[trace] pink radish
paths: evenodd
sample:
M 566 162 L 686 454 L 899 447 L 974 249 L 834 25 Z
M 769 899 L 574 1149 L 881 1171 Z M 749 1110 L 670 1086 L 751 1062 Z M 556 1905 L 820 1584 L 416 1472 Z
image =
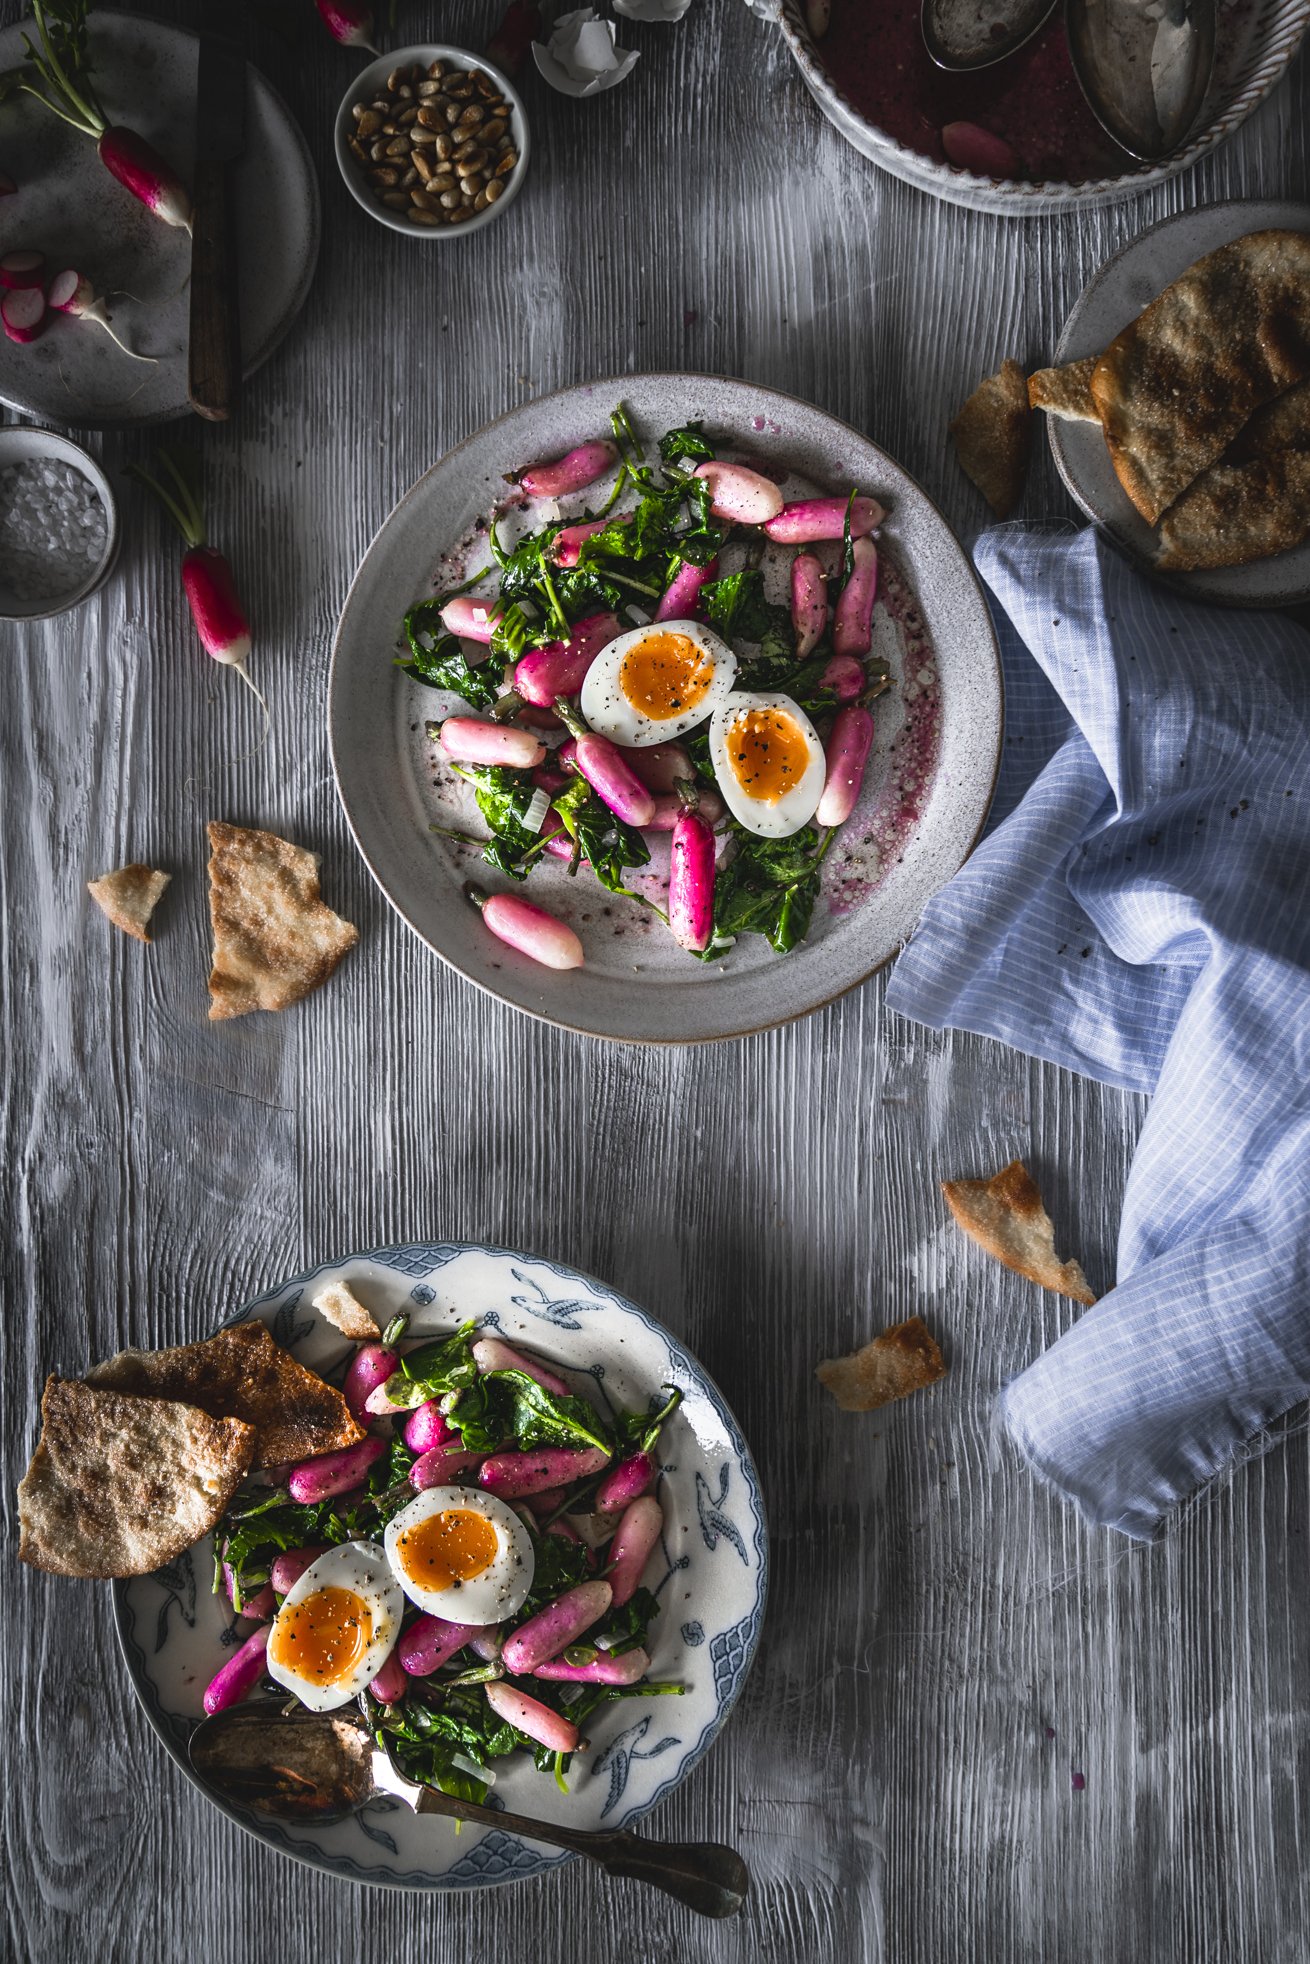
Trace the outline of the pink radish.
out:
M 618 460 L 617 445 L 605 438 L 580 445 L 558 460 L 533 466 L 518 474 L 518 483 L 529 497 L 555 498 L 581 492 L 602 477 Z
M 387 1705 L 394 1705 L 404 1697 L 407 1689 L 407 1675 L 395 1651 L 392 1651 L 369 1686 L 370 1693 L 378 1702 Z
M 292 1469 L 287 1484 L 292 1499 L 300 1505 L 311 1505 L 349 1491 L 360 1485 L 375 1462 L 387 1450 L 386 1441 L 373 1437 L 366 1437 L 354 1445 L 304 1461 Z
M 482 913 L 484 922 L 493 934 L 531 959 L 552 969 L 565 970 L 583 966 L 584 960 L 583 946 L 572 929 L 536 905 L 509 894 L 485 894 L 470 883 L 465 886 L 465 895 Z
M 192 210 L 189 195 L 174 172 L 152 145 L 131 128 L 107 127 L 99 136 L 97 147 L 101 160 L 113 176 L 157 217 L 167 224 L 190 232 L 192 228 Z
M 272 1626 L 266 1624 L 260 1626 L 233 1654 L 210 1682 L 203 1695 L 203 1705 L 207 1714 L 212 1715 L 244 1700 L 260 1681 L 265 1673 L 265 1657 Z
M 345 46 L 364 48 L 375 56 L 381 54 L 370 38 L 375 31 L 371 8 L 354 0 L 316 0 L 317 9 L 328 30 L 336 41 Z
M 572 1665 L 559 1658 L 550 1660 L 536 1667 L 531 1675 L 544 1681 L 606 1684 L 623 1686 L 635 1684 L 647 1674 L 651 1660 L 645 1650 L 639 1647 L 614 1656 L 601 1652 L 591 1663 Z
M 656 1477 L 657 1463 L 652 1451 L 644 1450 L 627 1457 L 610 1471 L 597 1489 L 594 1499 L 595 1512 L 602 1514 L 618 1514 L 648 1492 Z
M 604 1615 L 611 1605 L 612 1589 L 610 1582 L 599 1580 L 578 1585 L 557 1598 L 514 1631 L 503 1646 L 502 1658 L 507 1670 L 516 1675 L 525 1675 L 559 1655 Z
M 585 617 L 574 625 L 567 641 L 556 641 L 528 651 L 516 664 L 513 677 L 513 689 L 525 702 L 541 708 L 551 708 L 560 696 L 571 697 L 577 695 L 594 658 L 620 631 L 619 621 L 610 612 Z
M 556 563 L 565 568 L 575 567 L 579 562 L 582 544 L 589 538 L 604 530 L 611 524 L 623 524 L 629 522 L 631 513 L 586 521 L 564 528 L 555 535 L 552 550 Z
M 713 935 L 715 868 L 715 840 L 712 825 L 701 811 L 688 807 L 678 817 L 672 833 L 668 901 L 669 929 L 680 946 L 691 952 L 703 952 L 708 946 Z
M 571 1387 L 538 1361 L 519 1352 L 500 1339 L 485 1337 L 477 1340 L 472 1346 L 472 1355 L 480 1372 L 507 1370 L 521 1372 L 534 1380 L 553 1395 L 560 1397 L 572 1396 Z
M 0 259 L 0 286 L 12 290 L 21 290 L 42 287 L 46 260 L 44 254 L 36 251 L 16 251 Z
M 872 644 L 872 617 L 877 591 L 878 554 L 873 541 L 867 537 L 855 540 L 852 547 L 853 569 L 838 599 L 835 611 L 832 640 L 835 654 L 861 657 L 868 654 Z
M 544 850 L 555 858 L 572 863 L 574 856 L 574 843 L 565 830 L 548 834 L 544 841 Z M 581 867 L 589 866 L 590 862 L 585 856 L 580 856 L 577 863 Z M 553 813 L 552 817 L 559 816 Z
M 843 824 L 850 816 L 858 798 L 874 733 L 874 719 L 869 709 L 849 703 L 837 712 L 827 744 L 827 775 L 815 816 L 818 825 L 829 828 Z
M 503 1638 L 499 1630 L 493 1626 L 484 1629 L 470 1638 L 468 1646 L 482 1662 L 494 1662 L 499 1659 L 503 1642 Z
M 493 1681 L 484 1687 L 487 1702 L 497 1716 L 549 1750 L 563 1754 L 571 1754 L 577 1749 L 579 1738 L 577 1726 L 550 1708 L 507 1683 Z
M 462 639 L 482 644 L 488 644 L 501 617 L 502 610 L 496 602 L 467 595 L 458 595 L 440 608 L 440 618 L 448 631 Z
M 703 567 L 686 562 L 681 565 L 657 605 L 654 618 L 658 622 L 694 619 L 701 589 L 717 575 L 718 563 L 716 557 Z
M 655 814 L 645 831 L 659 833 L 675 831 L 678 819 L 687 808 L 683 799 L 676 794 L 665 793 L 657 796 Z M 716 792 L 707 788 L 699 791 L 697 809 L 701 816 L 713 824 L 722 818 L 724 811 L 723 801 Z
M 784 508 L 782 493 L 774 482 L 748 467 L 716 461 L 707 461 L 698 465 L 694 475 L 708 482 L 711 490 L 711 507 L 715 515 L 734 523 L 746 525 L 764 525 Z
M 1020 174 L 1020 162 L 1016 152 L 1004 139 L 971 122 L 957 121 L 943 127 L 941 134 L 942 147 L 948 161 L 959 168 L 983 177 L 1012 178 Z
M 36 340 L 44 328 L 48 316 L 44 296 L 38 287 L 7 292 L 0 304 L 0 320 L 9 339 L 20 344 L 28 344 Z
M 835 655 L 826 664 L 819 679 L 819 688 L 833 694 L 839 702 L 853 701 L 863 693 L 868 679 L 862 663 L 854 655 Z
M 681 744 L 672 741 L 633 750 L 628 759 L 634 772 L 649 789 L 657 793 L 674 792 L 679 781 L 694 779 L 695 770 L 688 752 Z
M 271 1585 L 278 1596 L 285 1596 L 320 1555 L 326 1552 L 326 1546 L 317 1545 L 282 1552 L 275 1557 L 271 1565 L 270 1574 Z
M 570 775 L 549 760 L 533 770 L 532 781 L 535 787 L 545 791 L 552 797 L 569 787 Z
M 556 702 L 556 711 L 575 739 L 567 761 L 581 774 L 615 815 L 626 823 L 639 828 L 649 824 L 656 813 L 654 796 L 635 774 L 618 747 L 606 737 L 590 731 L 568 701 L 561 697 Z
M 495 1454 L 485 1460 L 479 1478 L 479 1485 L 503 1499 L 517 1499 L 586 1478 L 603 1470 L 611 1456 L 603 1450 L 561 1447 Z
M 131 358 L 154 363 L 157 358 L 137 353 L 114 332 L 104 300 L 96 295 L 90 281 L 71 268 L 58 274 L 49 286 L 47 297 L 50 306 L 75 318 L 91 321 L 102 326 L 122 352 Z
M 528 1497 L 526 1503 L 531 1513 L 538 1519 L 545 1519 L 565 1502 L 566 1490 L 561 1487 L 543 1490 Z
M 455 716 L 447 718 L 441 726 L 440 739 L 442 749 L 455 760 L 472 764 L 503 765 L 512 768 L 530 768 L 542 762 L 546 754 L 545 745 L 530 732 L 512 725 L 470 717 Z
M 663 1529 L 663 1511 L 658 1501 L 648 1494 L 632 1502 L 622 1516 L 610 1547 L 608 1572 L 613 1594 L 613 1607 L 621 1607 L 629 1601 L 640 1585 L 642 1575 L 652 1552 L 659 1540 Z
M 766 533 L 776 544 L 803 545 L 826 540 L 840 540 L 844 538 L 849 506 L 851 537 L 858 538 L 872 532 L 882 521 L 885 515 L 883 507 L 874 499 L 858 496 L 852 499 L 843 497 L 817 498 L 789 503 L 763 527 Z
M 411 1676 L 428 1676 L 474 1639 L 485 1634 L 486 1626 L 453 1622 L 428 1614 L 422 1614 L 401 1634 L 395 1653 L 404 1671 Z
M 422 1454 L 440 1447 L 458 1444 L 460 1436 L 442 1413 L 438 1399 L 429 1399 L 415 1409 L 410 1416 L 404 1428 L 404 1442 L 411 1451 Z
M 486 1456 L 483 1452 L 466 1450 L 458 1444 L 435 1447 L 423 1453 L 412 1462 L 408 1474 L 409 1483 L 418 1491 L 449 1483 L 454 1476 L 480 1465 Z
M 275 1593 L 270 1582 L 243 1603 L 238 1612 L 241 1617 L 254 1621 L 261 1622 L 271 1619 L 276 1613 L 277 1606 Z
M 357 1422 L 363 1423 L 368 1407 L 367 1402 L 371 1394 L 388 1380 L 399 1365 L 399 1353 L 379 1343 L 370 1342 L 360 1345 L 350 1363 L 342 1388 L 347 1405 Z
M 796 655 L 802 661 L 810 654 L 821 638 L 827 624 L 828 604 L 826 583 L 822 566 L 813 554 L 799 553 L 792 562 L 790 588 L 792 624 L 796 638 Z

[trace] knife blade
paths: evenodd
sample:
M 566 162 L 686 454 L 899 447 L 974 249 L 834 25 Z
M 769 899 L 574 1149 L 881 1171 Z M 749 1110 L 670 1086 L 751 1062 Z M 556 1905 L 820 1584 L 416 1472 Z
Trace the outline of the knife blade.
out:
M 239 401 L 242 369 L 240 346 L 237 269 L 232 219 L 231 168 L 244 151 L 246 126 L 247 68 L 239 37 L 244 18 L 238 0 L 208 0 L 199 46 L 188 387 L 189 400 L 197 413 L 211 420 L 229 420 Z

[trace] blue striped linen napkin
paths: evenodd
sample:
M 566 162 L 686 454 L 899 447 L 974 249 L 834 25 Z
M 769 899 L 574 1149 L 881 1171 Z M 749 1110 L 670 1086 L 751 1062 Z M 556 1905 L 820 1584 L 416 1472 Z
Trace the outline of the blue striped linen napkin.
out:
M 1116 1287 L 1002 1392 L 999 1417 L 1031 1469 L 1093 1521 L 1142 1539 L 1264 1425 L 1310 1394 L 1310 634 L 1285 616 L 1206 609 L 1142 578 L 1094 534 L 995 528 L 979 540 L 975 562 L 992 592 L 1008 695 L 1003 767 L 986 839 L 928 909 L 891 977 L 888 1004 L 916 1022 L 982 1033 L 1113 1085 L 1154 1094 L 1124 1195 Z

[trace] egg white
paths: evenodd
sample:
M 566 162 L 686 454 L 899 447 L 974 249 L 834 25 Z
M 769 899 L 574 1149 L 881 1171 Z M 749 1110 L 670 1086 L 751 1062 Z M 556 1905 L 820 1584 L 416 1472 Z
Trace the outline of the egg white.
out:
M 327 1550 L 305 1571 L 285 1597 L 272 1627 L 267 1654 L 268 1675 L 296 1695 L 308 1709 L 318 1712 L 336 1709 L 354 1699 L 374 1678 L 389 1655 L 399 1634 L 404 1600 L 380 1547 L 371 1542 L 352 1542 Z M 366 1603 L 371 1619 L 371 1637 L 350 1675 L 329 1684 L 318 1684 L 275 1656 L 276 1636 L 279 1626 L 285 1628 L 290 1613 L 319 1590 L 332 1587 L 350 1590 Z
M 800 830 L 812 819 L 823 791 L 827 766 L 822 745 L 808 718 L 793 699 L 784 694 L 735 691 L 716 709 L 710 725 L 709 748 L 716 781 L 730 812 L 744 827 L 762 837 L 786 837 Z M 752 795 L 736 774 L 729 753 L 729 735 L 738 718 L 753 709 L 782 711 L 795 725 L 805 740 L 808 761 L 796 782 L 774 801 Z
M 737 674 L 737 660 L 731 649 L 713 632 L 692 620 L 668 620 L 648 624 L 619 635 L 598 654 L 585 676 L 580 696 L 582 713 L 591 729 L 629 747 L 645 747 L 667 741 L 706 722 L 731 691 Z M 714 667 L 709 686 L 694 707 L 665 717 L 651 717 L 636 707 L 624 692 L 620 677 L 625 658 L 644 643 L 667 633 L 685 637 Z
M 441 1486 L 426 1489 L 390 1520 L 385 1531 L 385 1552 L 394 1578 L 407 1597 L 425 1611 L 450 1621 L 486 1625 L 499 1623 L 519 1610 L 532 1585 L 535 1563 L 531 1538 L 517 1514 L 500 1498 L 473 1487 Z M 443 1588 L 413 1577 L 405 1565 L 403 1537 L 430 1516 L 448 1510 L 467 1510 L 477 1513 L 491 1525 L 497 1537 L 497 1551 L 485 1569 L 476 1575 Z

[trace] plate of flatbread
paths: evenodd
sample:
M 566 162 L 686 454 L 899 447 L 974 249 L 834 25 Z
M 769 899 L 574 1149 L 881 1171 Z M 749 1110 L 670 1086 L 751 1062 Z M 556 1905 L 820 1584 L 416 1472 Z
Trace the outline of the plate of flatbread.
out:
M 1054 460 L 1075 502 L 1135 560 L 1196 598 L 1252 608 L 1310 601 L 1310 207 L 1283 202 L 1237 202 L 1180 214 L 1136 238 L 1103 268 L 1082 294 L 1061 335 L 1054 365 L 1029 376 L 1030 402 L 1045 411 Z

